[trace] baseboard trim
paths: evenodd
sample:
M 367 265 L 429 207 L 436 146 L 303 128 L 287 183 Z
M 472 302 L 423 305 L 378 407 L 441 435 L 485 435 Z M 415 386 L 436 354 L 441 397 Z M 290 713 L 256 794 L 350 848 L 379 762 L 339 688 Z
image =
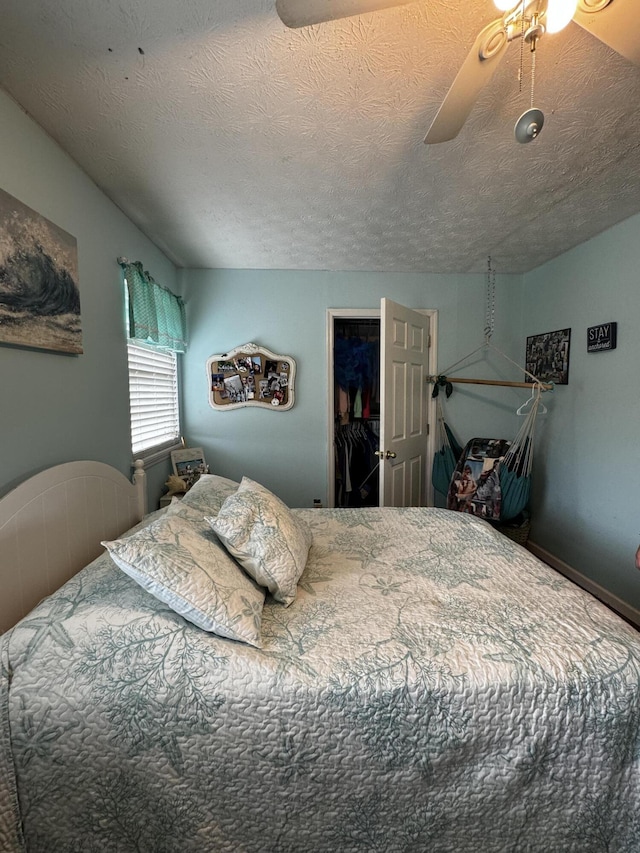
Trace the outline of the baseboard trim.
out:
M 636 626 L 640 628 L 640 611 L 622 600 L 574 568 L 534 542 L 528 540 L 527 549 L 544 562 L 565 576 L 590 593 Z

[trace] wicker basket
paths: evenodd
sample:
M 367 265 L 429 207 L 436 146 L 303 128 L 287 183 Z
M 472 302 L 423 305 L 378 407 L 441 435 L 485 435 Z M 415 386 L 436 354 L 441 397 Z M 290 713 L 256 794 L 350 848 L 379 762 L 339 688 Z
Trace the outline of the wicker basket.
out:
M 528 518 L 519 524 L 497 524 L 496 528 L 499 532 L 521 545 L 526 545 L 529 537 L 531 523 Z

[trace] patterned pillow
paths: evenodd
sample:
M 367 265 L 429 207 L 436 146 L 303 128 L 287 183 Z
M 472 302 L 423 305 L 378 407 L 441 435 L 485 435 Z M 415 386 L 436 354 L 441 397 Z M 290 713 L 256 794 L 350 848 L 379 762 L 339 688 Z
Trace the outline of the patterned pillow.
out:
M 268 588 L 276 600 L 288 606 L 295 600 L 298 580 L 303 572 L 307 559 L 312 537 L 309 527 L 293 514 L 283 502 L 264 487 L 245 477 L 236 493 L 225 499 L 217 518 L 206 518 L 229 551 L 259 584 Z
M 177 513 L 164 515 L 134 534 L 115 541 L 103 542 L 117 566 L 153 595 L 194 624 L 207 631 L 261 648 L 260 629 L 265 592 L 249 578 L 230 557 L 212 532 L 209 525 L 202 520 L 198 523 Z
M 217 514 L 224 500 L 238 489 L 240 483 L 217 475 L 202 475 L 185 495 L 179 503 L 201 511 L 201 516 Z

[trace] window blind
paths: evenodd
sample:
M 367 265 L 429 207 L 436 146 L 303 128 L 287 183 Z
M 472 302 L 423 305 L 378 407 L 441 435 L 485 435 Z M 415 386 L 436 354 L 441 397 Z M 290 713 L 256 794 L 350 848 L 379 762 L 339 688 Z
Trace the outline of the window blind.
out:
M 152 448 L 156 449 L 173 444 L 178 440 L 180 432 L 176 353 L 137 344 L 128 343 L 128 357 L 132 450 L 134 454 Z

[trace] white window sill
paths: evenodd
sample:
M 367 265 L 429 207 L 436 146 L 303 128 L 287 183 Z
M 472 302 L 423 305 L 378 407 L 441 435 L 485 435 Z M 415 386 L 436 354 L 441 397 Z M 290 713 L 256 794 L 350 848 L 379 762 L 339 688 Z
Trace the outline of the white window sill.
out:
M 183 444 L 179 441 L 171 445 L 155 449 L 153 448 L 135 454 L 132 460 L 132 467 L 137 460 L 141 460 L 143 471 L 169 458 L 172 451 L 183 449 Z

